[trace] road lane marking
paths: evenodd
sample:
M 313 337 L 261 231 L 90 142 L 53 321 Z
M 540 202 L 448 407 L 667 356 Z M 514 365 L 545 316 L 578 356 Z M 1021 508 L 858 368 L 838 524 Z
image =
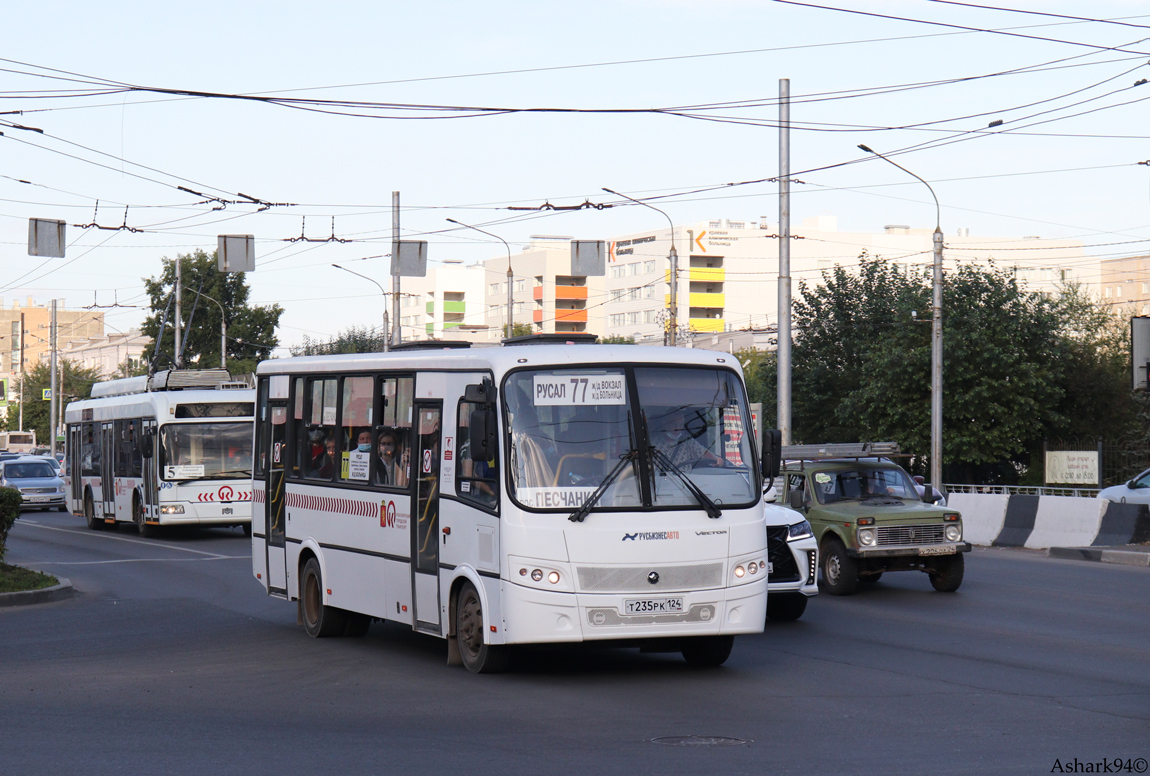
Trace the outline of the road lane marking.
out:
M 32 521 L 22 520 L 16 522 L 15 526 L 26 525 L 46 530 L 70 533 L 96 538 L 100 538 L 138 544 L 153 548 L 161 547 L 167 549 L 203 555 L 218 558 L 230 557 L 215 553 L 164 544 L 159 544 L 155 542 L 108 535 L 88 530 L 59 528 L 45 525 Z
M 153 562 L 169 563 L 174 562 L 206 562 L 229 559 L 235 559 L 250 560 L 250 556 L 219 556 L 217 557 L 193 558 L 170 558 L 166 559 L 152 558 L 137 558 L 74 562 L 29 560 L 20 562 L 31 565 L 54 565 L 77 566 L 120 563 Z

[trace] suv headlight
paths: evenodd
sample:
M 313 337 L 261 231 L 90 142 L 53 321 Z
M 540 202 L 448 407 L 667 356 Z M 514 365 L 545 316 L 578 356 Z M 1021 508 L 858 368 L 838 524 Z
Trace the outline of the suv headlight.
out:
M 962 530 L 960 524 L 948 524 L 945 529 L 945 536 L 947 541 L 954 542 L 960 541 L 962 537 Z
M 858 530 L 858 541 L 861 546 L 875 546 L 875 530 L 872 528 L 862 528 Z
M 788 541 L 795 541 L 813 536 L 811 524 L 806 519 L 789 526 L 788 537 Z

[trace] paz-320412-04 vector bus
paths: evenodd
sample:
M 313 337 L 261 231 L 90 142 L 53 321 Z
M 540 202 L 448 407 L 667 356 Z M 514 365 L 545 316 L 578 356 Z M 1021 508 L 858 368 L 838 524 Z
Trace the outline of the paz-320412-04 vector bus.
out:
M 757 452 L 738 360 L 726 354 L 682 349 L 584 344 L 512 346 L 492 348 L 408 349 L 384 353 L 290 358 L 262 362 L 258 369 L 254 479 L 253 572 L 271 595 L 297 601 L 304 626 L 311 636 L 362 635 L 373 618 L 392 620 L 449 640 L 449 661 L 480 673 L 503 669 L 510 644 L 611 641 L 680 652 L 694 665 L 717 665 L 727 660 L 735 635 L 763 631 L 768 596 L 762 477 L 777 468 L 777 453 Z

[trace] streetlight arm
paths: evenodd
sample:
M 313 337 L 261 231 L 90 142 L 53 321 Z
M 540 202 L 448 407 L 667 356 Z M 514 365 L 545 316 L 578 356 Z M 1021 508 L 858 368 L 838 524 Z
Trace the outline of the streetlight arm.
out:
M 885 156 L 860 143 L 857 147 L 865 152 L 872 154 L 895 166 L 921 182 L 926 186 L 932 195 L 936 205 L 936 229 L 940 229 L 940 208 L 938 199 L 933 189 L 928 182 L 916 174 Z
M 388 330 L 387 305 L 386 301 L 388 294 L 379 282 L 367 276 L 337 264 L 333 263 L 330 265 L 335 268 L 340 269 L 361 278 L 369 281 L 378 287 L 385 299 L 383 319 L 384 352 L 390 352 L 390 339 Z M 400 326 L 398 319 L 395 323 L 396 327 Z
M 513 282 L 512 259 L 510 247 L 506 240 L 499 236 L 476 227 L 456 220 L 451 218 L 446 218 L 448 222 L 470 229 L 499 240 L 504 243 L 508 257 L 507 280 L 507 323 L 506 334 L 507 338 L 511 338 L 513 331 Z
M 370 277 L 333 263 L 332 266 L 369 281 L 376 285 L 380 290 L 386 297 L 388 294 L 379 283 Z
M 671 245 L 673 250 L 675 247 L 675 228 L 672 220 L 666 212 L 650 204 L 621 193 L 602 186 L 602 190 L 612 194 L 649 208 L 658 212 L 665 216 L 669 222 Z

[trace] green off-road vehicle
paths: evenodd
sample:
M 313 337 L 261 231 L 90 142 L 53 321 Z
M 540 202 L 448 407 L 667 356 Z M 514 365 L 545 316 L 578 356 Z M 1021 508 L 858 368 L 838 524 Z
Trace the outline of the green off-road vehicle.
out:
M 930 502 L 934 492 L 928 487 L 922 496 L 911 477 L 898 464 L 881 456 L 898 454 L 898 446 L 889 442 L 845 445 L 805 445 L 784 447 L 783 486 L 778 501 L 802 513 L 811 524 L 819 549 L 824 590 L 833 595 L 850 595 L 860 583 L 876 583 L 885 571 L 918 570 L 927 573 L 934 588 L 942 592 L 956 592 L 964 578 L 964 553 L 970 551 L 970 544 L 962 540 L 961 514 Z

